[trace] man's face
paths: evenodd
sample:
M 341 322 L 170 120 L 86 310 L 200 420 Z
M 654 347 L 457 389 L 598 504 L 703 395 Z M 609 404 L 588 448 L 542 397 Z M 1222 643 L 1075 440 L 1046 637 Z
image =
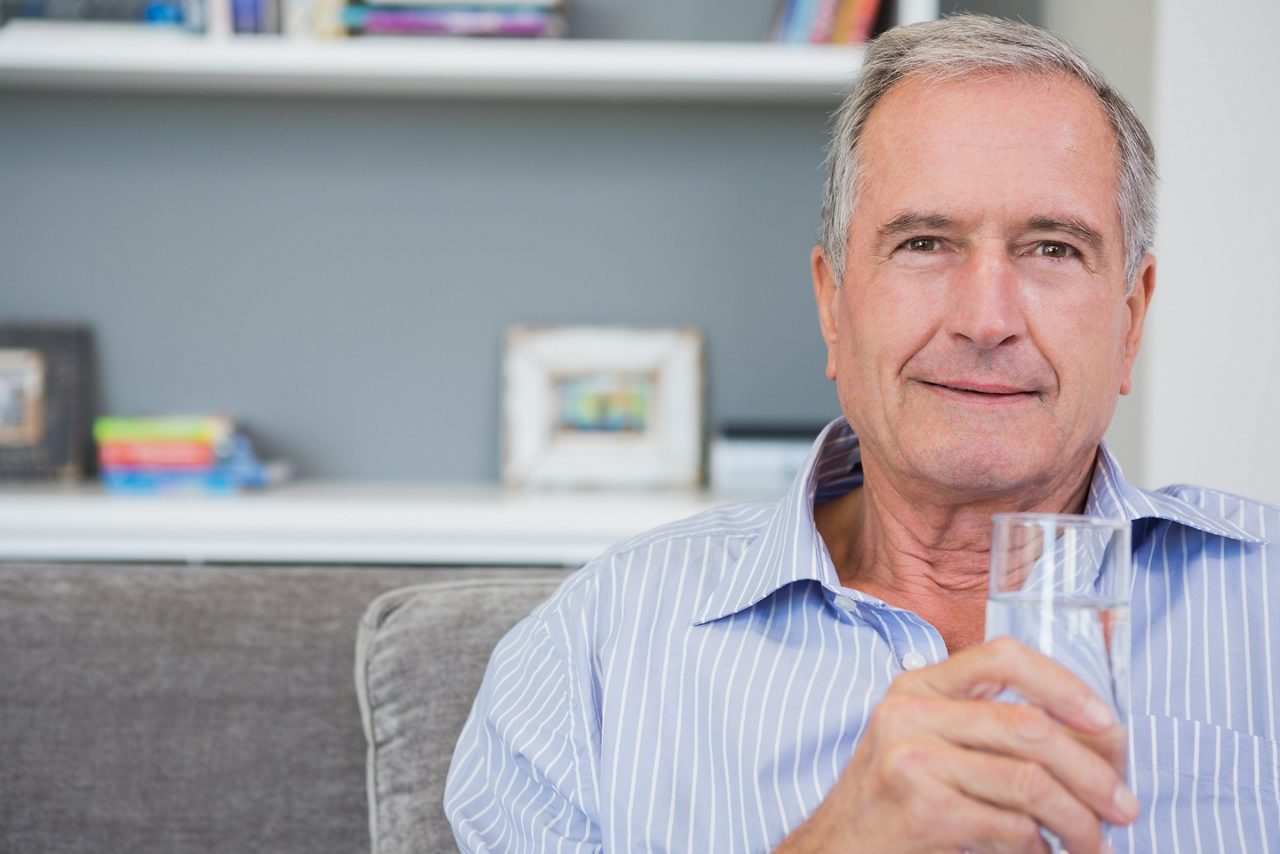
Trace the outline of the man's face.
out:
M 1112 417 L 1118 393 L 1126 393 L 1154 277 L 1153 260 L 1143 262 L 1132 297 L 1125 296 L 1123 239 L 1118 209 L 1115 139 L 1103 111 L 1083 84 L 1066 76 L 999 76 L 927 86 L 911 78 L 899 83 L 874 107 L 862 138 L 863 178 L 848 235 L 844 282 L 838 287 L 819 251 L 814 252 L 815 291 L 828 352 L 827 374 L 835 380 L 843 411 L 863 441 L 864 455 L 903 478 L 972 498 L 1039 493 L 1080 477 Z

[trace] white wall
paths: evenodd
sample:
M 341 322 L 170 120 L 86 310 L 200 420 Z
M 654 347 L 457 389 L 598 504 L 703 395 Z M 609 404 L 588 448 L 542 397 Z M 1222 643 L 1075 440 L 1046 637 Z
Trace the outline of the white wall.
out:
M 1280 429 L 1280 95 L 1280 3 L 1251 0 L 1220 0 L 1213 4 L 1183 0 L 1156 0 L 1156 38 L 1154 86 L 1154 132 L 1162 173 L 1157 288 L 1146 345 L 1142 469 L 1150 484 L 1199 483 L 1280 503 L 1280 453 L 1275 446 Z
M 1150 128 L 1152 120 L 1152 88 L 1154 40 L 1154 0 L 1044 0 L 1044 26 L 1072 42 L 1130 102 Z M 1144 451 L 1146 396 L 1146 356 L 1142 353 L 1135 368 L 1133 394 L 1121 398 L 1107 438 L 1109 446 L 1119 459 L 1127 476 L 1139 484 L 1145 484 Z

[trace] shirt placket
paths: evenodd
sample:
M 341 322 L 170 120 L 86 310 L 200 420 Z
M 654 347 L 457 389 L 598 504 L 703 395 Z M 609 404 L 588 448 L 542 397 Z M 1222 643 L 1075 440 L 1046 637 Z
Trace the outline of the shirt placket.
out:
M 893 660 L 900 671 L 916 670 L 944 660 L 948 657 L 944 640 L 933 626 L 912 612 L 890 606 L 856 590 L 844 589 L 831 592 L 830 602 L 843 621 L 867 625 L 874 629 L 887 646 Z

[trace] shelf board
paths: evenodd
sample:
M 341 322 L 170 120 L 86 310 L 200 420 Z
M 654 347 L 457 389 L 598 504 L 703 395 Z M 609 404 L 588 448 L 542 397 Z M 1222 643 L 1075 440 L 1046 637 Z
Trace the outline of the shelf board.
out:
M 754 43 L 547 39 L 456 39 L 388 37 L 317 40 L 286 39 L 276 36 L 242 36 L 214 39 L 162 27 L 15 20 L 0 30 L 0 87 L 186 93 L 429 96 L 835 103 L 861 63 L 861 47 Z
M 436 486 L 303 482 L 265 491 L 226 496 L 127 496 L 107 494 L 96 484 L 70 487 L 9 485 L 0 490 L 0 560 L 117 561 L 388 564 L 580 565 L 628 537 L 727 502 L 768 498 L 760 495 L 721 495 L 705 492 L 530 492 L 505 490 L 495 486 Z

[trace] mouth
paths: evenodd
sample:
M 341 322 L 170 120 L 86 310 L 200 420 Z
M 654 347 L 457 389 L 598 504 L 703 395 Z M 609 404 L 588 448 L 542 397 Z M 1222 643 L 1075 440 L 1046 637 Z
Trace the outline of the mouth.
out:
M 939 393 L 951 398 L 977 403 L 993 404 L 1012 403 L 1036 399 L 1040 396 L 1037 391 L 1008 385 L 965 381 L 935 382 L 920 380 L 921 384 Z

